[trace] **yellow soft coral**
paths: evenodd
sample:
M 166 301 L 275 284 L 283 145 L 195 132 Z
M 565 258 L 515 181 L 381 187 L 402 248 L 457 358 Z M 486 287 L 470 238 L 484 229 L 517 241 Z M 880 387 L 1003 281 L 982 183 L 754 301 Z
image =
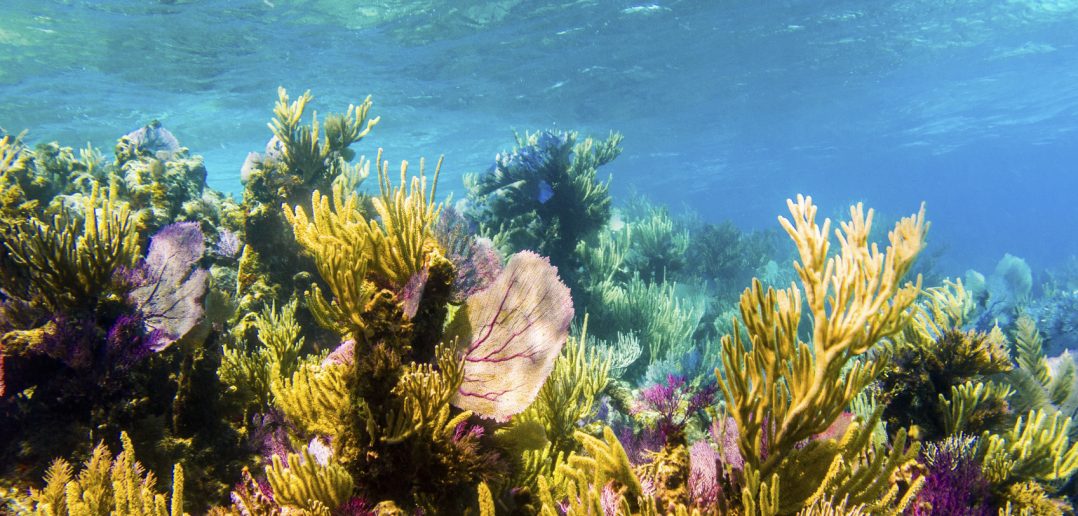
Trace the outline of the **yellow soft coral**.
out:
M 884 253 L 868 240 L 874 212 L 865 212 L 860 204 L 850 208 L 850 220 L 835 232 L 839 242 L 838 252 L 830 255 L 830 219 L 821 226 L 816 223 L 817 208 L 809 198 L 798 196 L 797 202 L 787 201 L 793 219 L 778 219 L 797 246 L 801 262 L 794 264 L 803 285 L 777 291 L 763 288 L 758 280 L 742 294 L 740 308 L 749 342 L 744 341 L 741 328 L 723 338 L 724 375 L 718 375 L 729 411 L 739 429 L 739 446 L 747 471 L 758 475 L 757 492 L 745 493 L 748 499 L 760 499 L 766 490 L 774 491 L 783 468 L 797 462 L 798 444 L 826 430 L 856 395 L 880 373 L 886 360 L 856 360 L 883 339 L 898 332 L 911 318 L 909 310 L 921 286 L 902 282 L 922 248 L 928 227 L 922 210 L 916 215 L 902 219 L 889 234 L 890 245 Z M 803 306 L 807 308 L 812 321 L 812 336 L 809 342 L 799 340 Z M 806 500 L 783 500 L 783 509 L 795 509 Z
M 382 288 L 396 290 L 402 287 L 429 262 L 431 253 L 439 252 L 433 233 L 433 225 L 440 213 L 441 205 L 434 202 L 435 188 L 441 163 L 440 159 L 428 193 L 422 163 L 419 176 L 413 177 L 409 187 L 405 188 L 408 164 L 403 162 L 401 168 L 401 186 L 394 188 L 388 176 L 388 162 L 378 165 L 381 196 L 372 200 L 378 218 L 368 219 L 360 209 L 360 196 L 353 192 L 346 196 L 341 183 L 333 184 L 331 197 L 315 191 L 312 196 L 311 218 L 302 207 L 284 207 L 284 214 L 293 228 L 297 241 L 313 257 L 319 273 L 328 285 L 334 298 L 327 302 L 316 285 L 308 294 L 312 312 L 322 325 L 339 330 L 343 334 L 361 339 L 369 322 L 363 318 Z

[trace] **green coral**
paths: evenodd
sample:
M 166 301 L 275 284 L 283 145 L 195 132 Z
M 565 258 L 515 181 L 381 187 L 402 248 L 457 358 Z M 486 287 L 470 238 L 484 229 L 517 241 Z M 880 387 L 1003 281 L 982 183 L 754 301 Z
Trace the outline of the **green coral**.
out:
M 1072 415 L 1078 412 L 1078 367 L 1070 354 L 1066 353 L 1055 359 L 1056 367 L 1051 367 L 1043 352 L 1043 343 L 1034 321 L 1028 316 L 1023 314 L 1016 319 L 1015 332 L 1015 342 L 1016 366 L 1006 375 L 1006 381 L 1016 390 L 1010 401 L 1016 411 L 1021 412 L 1036 410 L 1058 411 Z M 1078 438 L 1078 428 L 1071 427 L 1071 438 Z
M 299 429 L 301 435 L 305 437 L 320 435 L 343 437 L 347 432 L 352 419 L 353 400 L 347 387 L 348 371 L 344 365 L 332 364 L 321 366 L 313 364 L 303 364 L 291 376 L 272 381 L 270 386 L 276 408 Z
M 631 221 L 626 225 L 632 229 L 632 242 L 624 265 L 631 271 L 639 273 L 642 277 L 658 281 L 664 278 L 672 277 L 686 266 L 686 253 L 690 245 L 690 235 L 688 230 L 676 223 L 665 208 L 648 205 L 645 214 L 639 219 Z
M 985 444 L 984 459 L 984 469 L 989 480 L 998 483 L 1020 480 L 1052 481 L 1065 480 L 1078 471 L 1078 443 L 1069 444 L 1068 429 L 1071 423 L 1071 418 L 1046 411 L 1031 411 L 1024 417 L 1019 417 L 1013 428 L 1003 435 L 987 434 L 982 438 Z
M 409 188 L 405 189 L 407 166 L 405 161 L 401 168 L 401 186 L 394 189 L 388 175 L 388 164 L 379 167 L 379 180 L 382 187 L 381 196 L 373 201 L 378 220 L 368 219 L 358 208 L 359 196 L 353 192 L 346 196 L 339 184 L 333 187 L 332 200 L 316 191 L 312 194 L 310 219 L 302 207 L 285 208 L 284 213 L 294 232 L 296 239 L 313 258 L 318 271 L 333 295 L 332 301 L 327 301 L 316 284 L 306 295 L 312 311 L 319 323 L 345 336 L 366 343 L 371 337 L 369 310 L 383 288 L 400 289 L 413 276 L 436 259 L 440 252 L 431 227 L 442 209 L 434 200 L 438 168 L 428 193 L 421 164 L 420 176 L 413 177 Z
M 129 202 L 140 230 L 152 233 L 157 229 L 172 222 L 198 219 L 204 193 L 209 193 L 206 189 L 206 179 L 208 174 L 201 156 L 190 156 L 187 149 L 182 147 L 174 151 L 154 151 L 142 147 L 127 137 L 121 137 L 116 146 L 114 170 L 111 174 L 122 189 L 122 196 Z M 158 120 L 154 120 L 139 131 L 146 134 L 164 130 Z
M 516 485 L 535 487 L 539 476 L 552 474 L 557 463 L 579 449 L 579 443 L 575 436 L 582 423 L 593 418 L 597 410 L 597 398 L 606 389 L 609 379 L 609 357 L 586 345 L 587 337 L 587 316 L 579 336 L 569 338 L 555 362 L 554 369 L 541 389 L 535 401 L 525 411 L 514 418 L 510 426 L 499 432 L 508 446 L 521 448 L 521 465 L 514 479 Z M 520 434 L 541 430 L 541 446 L 524 445 L 525 439 L 519 439 Z
M 602 439 L 580 432 L 574 434 L 583 451 L 569 456 L 567 460 L 559 465 L 553 476 L 540 476 L 539 481 L 539 497 L 543 504 L 541 514 L 553 516 L 558 514 L 556 500 L 566 499 L 569 504 L 569 514 L 604 514 L 602 499 L 604 489 L 611 489 L 618 498 L 618 514 L 642 514 L 641 507 L 647 507 L 651 500 L 646 496 L 640 480 L 633 468 L 623 447 L 609 427 L 604 427 Z
M 106 196 L 96 184 L 90 196 L 83 199 L 80 211 L 65 211 L 46 222 L 35 217 L 11 230 L 4 239 L 4 252 L 0 257 L 0 287 L 8 298 L 1 308 L 4 314 L 3 335 L 0 339 L 5 343 L 5 353 L 16 354 L 38 345 L 46 335 L 56 331 L 50 324 L 41 325 L 41 320 L 52 314 L 91 311 L 104 303 L 122 303 L 115 280 L 115 270 L 133 267 L 141 251 L 129 209 L 117 197 L 117 188 L 109 188 Z
M 368 118 L 372 103 L 369 95 L 359 106 L 349 105 L 346 113 L 330 115 L 326 118 L 324 134 L 320 129 L 317 113 L 313 114 L 311 125 L 300 125 L 307 105 L 314 98 L 308 90 L 291 103 L 285 88 L 278 88 L 278 100 L 274 109 L 274 120 L 268 125 L 281 146 L 281 160 L 286 169 L 292 174 L 300 177 L 304 183 L 314 183 L 318 179 L 332 179 L 331 171 L 336 167 L 351 160 L 355 154 L 348 148 L 366 136 L 379 121 L 381 117 Z
M 268 301 L 264 295 L 271 290 L 281 290 L 287 294 L 301 291 L 310 284 L 299 271 L 313 271 L 314 267 L 309 258 L 300 251 L 290 225 L 281 212 L 281 204 L 294 205 L 309 199 L 314 191 L 329 191 L 334 182 L 341 187 L 354 186 L 359 177 L 366 174 L 365 163 L 349 164 L 355 154 L 349 147 L 362 140 L 377 123 L 379 118 L 370 118 L 371 103 L 369 98 L 358 106 L 351 105 L 345 114 L 328 116 L 321 125 L 315 113 L 309 126 L 301 123 L 312 97 L 308 91 L 292 102 L 282 87 L 278 92 L 278 100 L 269 126 L 274 135 L 264 155 L 251 154 L 244 166 L 243 232 L 251 249 L 245 255 L 247 269 L 261 271 L 261 281 L 240 282 L 239 298 L 241 313 L 256 312 Z
M 1012 390 L 1000 381 L 1000 375 L 1013 369 L 1005 340 L 997 328 L 988 334 L 960 329 L 972 310 L 971 298 L 961 282 L 948 282 L 944 286 L 925 290 L 920 302 L 914 306 L 914 316 L 902 332 L 894 336 L 887 347 L 892 357 L 878 384 L 880 402 L 885 404 L 884 419 L 890 429 L 907 428 L 917 437 L 926 440 L 939 439 L 960 431 L 976 434 L 986 430 L 1000 430 L 1011 421 L 1009 400 Z
M 301 364 L 300 355 L 304 342 L 296 316 L 297 301 L 293 300 L 280 308 L 270 305 L 252 319 L 260 345 L 250 352 L 240 347 L 225 346 L 218 374 L 221 382 L 228 387 L 230 394 L 244 406 L 246 414 L 251 406 L 261 409 L 269 408 L 272 394 L 271 387 L 278 379 L 291 377 Z
M 625 368 L 624 379 L 638 379 L 651 364 L 662 359 L 674 349 L 692 347 L 693 337 L 704 311 L 699 300 L 679 296 L 676 284 L 664 281 L 659 283 L 645 281 L 639 275 L 635 275 L 625 283 L 610 282 L 598 285 L 597 300 L 587 306 L 596 312 L 595 320 L 599 335 L 617 338 L 618 332 L 632 332 L 639 338 L 641 351 L 639 358 Z

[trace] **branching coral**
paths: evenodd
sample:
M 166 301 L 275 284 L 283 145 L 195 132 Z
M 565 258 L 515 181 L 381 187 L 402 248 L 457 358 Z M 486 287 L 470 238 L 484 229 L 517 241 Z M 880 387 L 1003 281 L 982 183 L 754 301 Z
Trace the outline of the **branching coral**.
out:
M 285 88 L 278 88 L 278 100 L 274 109 L 275 118 L 269 126 L 280 146 L 280 159 L 291 173 L 303 178 L 304 182 L 309 182 L 318 175 L 327 173 L 335 153 L 347 162 L 354 156 L 349 149 L 351 145 L 365 137 L 381 118 L 367 119 L 372 103 L 369 96 L 358 106 L 350 105 L 344 115 L 332 115 L 326 119 L 324 135 L 320 128 L 316 112 L 313 116 L 311 126 L 301 125 L 301 120 L 308 104 L 314 97 L 307 91 L 291 103 Z
M 133 445 L 127 434 L 122 434 L 123 451 L 113 459 L 107 447 L 103 443 L 97 446 L 76 477 L 70 464 L 61 458 L 54 461 L 46 475 L 46 485 L 42 490 L 32 489 L 29 495 L 12 500 L 10 507 L 17 515 L 84 515 L 117 514 L 127 516 L 183 516 L 183 469 L 178 465 L 174 467 L 171 504 L 167 495 L 155 493 L 156 480 L 152 472 L 147 473 L 135 458 Z
M 1030 411 L 1025 418 L 1019 417 L 1013 428 L 1004 435 L 991 434 L 985 436 L 984 464 L 987 475 L 992 481 L 1000 483 L 1014 479 L 1027 480 L 1054 481 L 1068 478 L 1078 470 L 1078 443 L 1068 444 L 1068 427 L 1072 421 L 1058 413 L 1051 414 L 1047 411 Z
M 629 253 L 626 258 L 626 266 L 631 271 L 639 272 L 643 277 L 657 281 L 674 275 L 686 266 L 686 253 L 690 244 L 690 235 L 686 229 L 677 225 L 665 208 L 649 206 L 648 212 L 643 218 L 631 222 L 633 238 Z
M 692 338 L 703 312 L 699 300 L 678 296 L 676 284 L 665 282 L 658 283 L 645 281 L 636 275 L 623 284 L 611 282 L 599 285 L 598 298 L 592 307 L 601 316 L 604 323 L 599 327 L 606 332 L 636 331 L 641 343 L 641 357 L 626 368 L 624 377 L 628 379 L 640 378 L 649 365 L 663 358 L 674 349 L 692 348 Z
M 264 411 L 268 409 L 271 396 L 271 385 L 278 379 L 291 377 L 300 364 L 300 351 L 305 340 L 300 334 L 301 329 L 295 317 L 297 303 L 294 299 L 279 309 L 272 305 L 265 308 L 253 321 L 261 346 L 251 352 L 237 347 L 224 347 L 218 375 L 223 382 L 245 407 L 252 405 Z
M 292 103 L 286 92 L 281 88 L 270 127 L 274 134 L 263 155 L 251 152 L 240 174 L 244 184 L 243 215 L 243 232 L 250 250 L 244 252 L 241 264 L 245 269 L 260 271 L 259 281 L 241 281 L 237 295 L 242 313 L 255 312 L 267 301 L 265 293 L 280 288 L 286 293 L 301 291 L 308 286 L 298 271 L 312 271 L 313 265 L 297 246 L 292 227 L 282 214 L 280 207 L 283 203 L 291 206 L 309 199 L 314 191 L 329 192 L 332 186 L 352 193 L 357 182 L 367 175 L 367 164 L 362 161 L 355 165 L 350 163 L 355 153 L 349 147 L 362 139 L 377 124 L 378 118 L 368 119 L 371 105 L 369 98 L 359 106 L 350 106 L 346 114 L 328 116 L 320 127 L 316 113 L 311 125 L 303 125 L 301 121 L 312 97 L 308 92 Z
M 610 218 L 610 199 L 607 182 L 597 180 L 597 169 L 616 158 L 620 152 L 621 134 L 612 133 L 606 140 L 578 139 L 578 133 L 543 131 L 516 136 L 517 147 L 511 152 L 499 154 L 491 172 L 465 178 L 470 203 L 466 215 L 477 223 L 481 234 L 494 238 L 505 255 L 528 248 L 548 257 L 564 272 L 575 270 L 577 265 L 574 252 L 579 242 L 590 239 Z
M 788 484 L 794 475 L 804 480 L 797 487 L 802 496 L 784 496 L 781 502 L 782 512 L 796 509 L 824 494 L 808 487 L 824 480 L 798 465 L 808 459 L 820 466 L 832 463 L 832 458 L 854 457 L 863 452 L 851 445 L 868 446 L 868 438 L 847 439 L 859 432 L 848 431 L 841 454 L 833 442 L 798 450 L 797 444 L 827 429 L 851 400 L 881 372 L 887 360 L 863 361 L 858 359 L 884 338 L 899 332 L 911 317 L 908 309 L 918 294 L 920 285 L 900 284 L 924 244 L 927 227 L 923 212 L 901 220 L 889 234 L 890 245 L 884 253 L 867 241 L 874 213 L 858 205 L 850 208 L 850 219 L 836 231 L 840 246 L 836 255 L 829 255 L 830 219 L 818 226 L 815 219 L 817 209 L 810 198 L 798 197 L 797 202 L 787 202 L 794 220 L 780 217 L 779 221 L 795 243 L 801 259 L 796 265 L 813 328 L 810 342 L 801 342 L 798 335 L 802 314 L 802 290 L 795 285 L 784 290 L 764 289 L 757 280 L 741 297 L 741 314 L 750 342 L 744 340 L 740 329 L 723 339 L 723 373 L 719 379 L 729 412 L 739 429 L 739 446 L 748 476 L 759 480 L 746 483 L 745 498 L 755 500 L 767 499 L 766 493 L 793 488 Z M 902 455 L 886 460 L 885 465 L 869 467 L 862 478 L 839 478 L 834 492 L 846 491 L 858 497 L 881 488 L 878 481 L 906 461 Z M 833 449 L 822 457 L 822 445 Z
M 11 264 L 19 270 L 5 270 L 2 289 L 9 297 L 42 304 L 45 309 L 58 312 L 73 308 L 96 304 L 95 300 L 110 292 L 116 270 L 122 267 L 132 267 L 139 254 L 138 236 L 133 227 L 130 212 L 125 204 L 120 201 L 116 187 L 108 188 L 107 197 L 96 184 L 90 196 L 84 199 L 80 213 L 63 213 L 46 222 L 35 218 L 16 229 L 14 235 L 4 240 Z
M 358 208 L 359 196 L 353 192 L 346 196 L 338 184 L 333 187 L 332 200 L 316 191 L 312 195 L 312 215 L 309 219 L 303 207 L 284 208 L 285 216 L 292 226 L 297 240 L 315 260 L 316 267 L 333 295 L 332 302 L 326 301 L 318 287 L 314 286 L 308 295 L 312 311 L 321 324 L 342 334 L 360 340 L 368 338 L 370 333 L 368 313 L 381 288 L 400 290 L 440 252 L 434 235 L 433 224 L 439 218 L 440 206 L 433 201 L 438 173 L 436 169 L 431 189 L 427 192 L 422 163 L 419 177 L 413 177 L 410 186 L 406 189 L 407 162 L 403 162 L 401 169 L 401 186 L 394 188 L 388 176 L 388 162 L 378 166 L 381 196 L 373 201 L 378 220 L 368 220 Z
M 274 501 L 284 507 L 301 510 L 305 514 L 319 514 L 321 510 L 327 513 L 343 505 L 349 498 L 353 488 L 353 480 L 344 468 L 332 462 L 332 457 L 315 458 L 307 448 L 300 454 L 290 454 L 287 458 L 287 468 L 283 465 L 281 457 L 274 455 L 272 465 L 265 467 L 268 481 L 273 490 Z
M 522 465 L 515 480 L 516 485 L 535 487 L 539 475 L 551 475 L 558 462 L 580 448 L 574 434 L 580 426 L 593 418 L 597 411 L 597 399 L 608 383 L 609 358 L 586 346 L 587 327 L 586 320 L 579 336 L 570 337 L 555 362 L 552 373 L 540 390 L 534 402 L 522 413 L 515 417 L 506 432 L 506 436 L 522 434 L 522 430 L 534 425 L 542 429 L 543 437 L 540 449 L 522 451 Z M 514 441 L 511 446 L 521 444 Z
M 602 439 L 579 432 L 575 435 L 585 453 L 571 455 L 566 462 L 559 466 L 553 477 L 539 477 L 540 497 L 543 504 L 542 514 L 552 516 L 559 514 L 556 509 L 562 499 L 568 500 L 568 514 L 611 514 L 605 510 L 610 507 L 618 514 L 635 514 L 650 501 L 621 444 L 609 428 L 605 428 Z

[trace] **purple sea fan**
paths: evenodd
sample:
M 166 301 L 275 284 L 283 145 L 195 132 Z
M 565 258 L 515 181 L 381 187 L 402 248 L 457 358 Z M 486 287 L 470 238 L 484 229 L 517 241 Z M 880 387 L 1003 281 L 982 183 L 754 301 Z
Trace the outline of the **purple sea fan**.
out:
M 701 507 L 711 507 L 717 502 L 720 492 L 718 463 L 719 455 L 704 441 L 698 441 L 690 449 L 690 472 L 688 481 L 690 494 L 694 505 Z
M 152 237 L 148 254 L 140 267 L 145 280 L 128 295 L 132 303 L 137 307 L 145 322 L 146 330 L 156 338 L 146 343 L 150 350 L 158 352 L 187 335 L 201 321 L 203 314 L 202 302 L 207 286 L 208 271 L 195 267 L 205 251 L 204 237 L 197 222 L 184 222 L 172 224 L 161 229 Z
M 146 341 L 154 341 L 159 337 L 152 333 L 148 336 L 143 335 L 144 322 L 136 314 L 125 314 L 116 319 L 106 336 L 106 351 L 110 360 L 120 368 L 127 368 L 149 355 L 151 351 L 142 343 Z
M 231 259 L 237 257 L 242 249 L 243 245 L 236 233 L 227 229 L 221 229 L 218 235 L 218 241 L 215 249 L 215 253 L 220 256 Z
M 499 276 L 489 288 L 471 296 L 457 313 L 447 332 L 448 339 L 457 338 L 458 352 L 464 359 L 464 380 L 451 401 L 455 406 L 498 421 L 505 421 L 529 406 L 550 373 L 556 359 L 568 337 L 568 328 L 574 313 L 569 290 L 559 279 L 556 268 L 545 258 L 526 250 L 514 255 Z
M 72 369 L 88 369 L 94 365 L 95 333 L 96 328 L 92 320 L 86 320 L 72 319 L 63 314 L 58 314 L 51 319 L 52 330 L 45 333 L 40 346 L 41 351 Z
M 467 297 L 484 289 L 491 284 L 501 271 L 501 258 L 490 239 L 475 237 L 471 232 L 471 227 L 465 218 L 454 209 L 448 207 L 442 210 L 441 216 L 434 229 L 436 239 L 446 252 L 446 256 L 453 264 L 457 273 L 453 286 L 452 303 L 462 303 Z

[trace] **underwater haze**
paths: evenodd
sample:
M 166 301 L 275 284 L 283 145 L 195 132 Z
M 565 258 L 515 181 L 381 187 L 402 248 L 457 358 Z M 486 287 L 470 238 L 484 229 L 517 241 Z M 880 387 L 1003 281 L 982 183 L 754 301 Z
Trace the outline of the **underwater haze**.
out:
M 474 516 L 843 515 L 966 516 L 1075 515 L 1078 502 L 1078 1 L 706 1 L 0 0 L 0 515 L 268 516 L 470 515 Z
M 330 112 L 371 95 L 382 122 L 356 152 L 372 156 L 379 146 L 393 159 L 446 156 L 440 192 L 462 198 L 462 174 L 486 171 L 496 153 L 513 148 L 512 129 L 566 128 L 593 134 L 622 131 L 624 154 L 606 168 L 615 200 L 635 190 L 676 210 L 687 207 L 709 221 L 730 220 L 744 228 L 771 228 L 787 197 L 810 193 L 825 208 L 860 200 L 891 217 L 911 213 L 925 200 L 932 221 L 932 249 L 944 248 L 941 267 L 952 276 L 968 268 L 989 269 L 1007 252 L 1023 257 L 1038 271 L 1078 252 L 1078 144 L 1078 1 L 856 1 L 563 1 L 432 1 L 360 2 L 337 0 L 78 1 L 4 0 L 0 8 L 0 126 L 13 133 L 28 129 L 27 141 L 111 148 L 116 138 L 157 118 L 207 164 L 209 187 L 240 194 L 240 169 L 248 152 L 262 150 L 270 135 L 266 125 L 278 85 L 296 94 L 311 88 L 319 110 Z

